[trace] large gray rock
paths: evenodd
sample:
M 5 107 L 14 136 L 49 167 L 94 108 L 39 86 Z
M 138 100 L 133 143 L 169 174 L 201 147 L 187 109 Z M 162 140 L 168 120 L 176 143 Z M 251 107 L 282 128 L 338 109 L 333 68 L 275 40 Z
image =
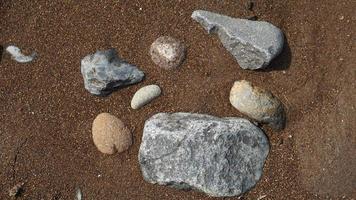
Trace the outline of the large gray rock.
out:
M 132 84 L 139 82 L 143 79 L 144 73 L 135 66 L 128 63 L 124 61 L 119 58 L 115 49 L 110 49 L 103 51 L 98 51 L 94 54 L 84 57 L 81 62 L 81 72 L 83 76 L 85 87 L 91 94 L 98 95 L 107 95 L 117 88 Z
M 243 69 L 249 69 L 253 70 L 266 67 L 271 61 L 274 58 L 283 50 L 284 37 L 282 31 L 270 23 L 261 21 L 253 21 L 242 19 L 233 18 L 207 11 L 198 10 L 193 12 L 192 18 L 201 24 L 209 33 L 216 32 L 225 48 L 233 55 Z
M 269 143 L 263 131 L 247 120 L 240 118 L 219 118 L 207 115 L 186 113 L 176 113 L 172 114 L 160 113 L 155 115 L 145 122 L 142 141 L 139 152 L 139 161 L 143 175 L 145 180 L 151 183 L 163 185 L 171 185 L 180 189 L 191 188 L 202 191 L 209 195 L 218 197 L 239 195 L 247 191 L 253 187 L 261 177 L 264 163 L 269 151 Z

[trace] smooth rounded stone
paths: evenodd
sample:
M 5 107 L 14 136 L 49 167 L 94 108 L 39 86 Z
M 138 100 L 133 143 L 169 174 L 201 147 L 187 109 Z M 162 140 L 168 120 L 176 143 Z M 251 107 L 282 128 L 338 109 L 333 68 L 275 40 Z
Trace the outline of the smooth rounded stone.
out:
M 254 70 L 257 69 L 264 68 L 269 65 L 273 58 L 280 54 L 283 48 L 284 38 L 283 32 L 275 26 L 267 22 L 261 21 L 253 21 L 244 19 L 232 18 L 231 17 L 203 10 L 193 11 L 192 18 L 198 22 L 210 33 L 217 33 L 224 47 L 235 57 L 241 68 Z
M 139 161 L 144 179 L 149 182 L 154 184 L 167 185 L 180 189 L 187 189 L 192 188 L 203 192 L 211 196 L 221 197 L 228 196 L 237 196 L 251 189 L 259 180 L 263 171 L 263 166 L 269 151 L 269 142 L 263 131 L 248 120 L 240 118 L 220 118 L 208 115 L 187 113 L 158 113 L 146 121 L 143 132 L 142 142 L 139 151 Z
M 284 128 L 286 118 L 284 109 L 282 103 L 270 92 L 260 88 L 252 86 L 250 82 L 243 80 L 235 82 L 230 92 L 230 103 L 237 109 L 242 113 L 259 122 L 268 124 L 274 129 L 279 130 Z
M 94 143 L 100 152 L 107 154 L 112 154 L 116 151 L 120 153 L 126 150 L 131 146 L 132 142 L 132 137 L 131 133 L 121 120 L 114 116 L 108 113 L 100 113 L 95 119 L 93 123 L 92 128 L 93 139 Z
M 37 54 L 34 51 L 32 54 L 25 56 L 21 51 L 21 49 L 16 46 L 12 45 L 11 45 L 6 48 L 6 52 L 10 54 L 12 59 L 20 63 L 25 63 L 30 62 L 34 60 Z
M 183 43 L 174 38 L 167 36 L 162 36 L 155 40 L 151 46 L 150 51 L 151 57 L 154 63 L 158 65 L 160 67 L 166 69 L 172 69 L 176 68 L 181 65 L 185 58 L 186 50 L 186 49 Z
M 84 57 L 81 62 L 81 72 L 83 76 L 85 88 L 92 94 L 97 95 L 104 96 L 109 94 L 113 91 L 124 86 L 134 84 L 141 81 L 144 77 L 144 73 L 135 66 L 126 62 L 119 58 L 115 49 L 111 49 L 103 51 L 98 51 L 94 54 Z
M 139 89 L 134 95 L 131 102 L 131 107 L 134 109 L 138 109 L 152 101 L 154 99 L 161 95 L 161 90 L 159 86 L 155 85 L 148 85 Z

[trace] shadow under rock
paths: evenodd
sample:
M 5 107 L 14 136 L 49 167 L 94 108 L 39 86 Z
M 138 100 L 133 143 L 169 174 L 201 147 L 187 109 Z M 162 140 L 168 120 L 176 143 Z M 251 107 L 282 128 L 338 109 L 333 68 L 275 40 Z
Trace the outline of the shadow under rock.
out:
M 282 52 L 276 58 L 272 60 L 270 64 L 265 68 L 256 71 L 266 72 L 273 71 L 278 71 L 287 70 L 290 66 L 292 58 L 292 55 L 287 38 L 285 36 L 284 40 L 284 44 Z
M 2 60 L 4 50 L 4 48 L 1 44 L 0 47 L 0 63 Z

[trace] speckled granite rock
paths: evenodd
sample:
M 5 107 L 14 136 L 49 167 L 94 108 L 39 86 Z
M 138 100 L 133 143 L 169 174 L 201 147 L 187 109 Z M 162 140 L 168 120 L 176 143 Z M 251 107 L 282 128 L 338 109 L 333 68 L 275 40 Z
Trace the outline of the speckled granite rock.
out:
M 139 152 L 139 161 L 143 175 L 145 180 L 151 183 L 163 185 L 171 185 L 177 188 L 182 189 L 191 188 L 202 191 L 209 195 L 218 197 L 239 195 L 251 189 L 258 181 L 261 177 L 264 163 L 269 151 L 269 145 L 268 140 L 263 131 L 247 120 L 240 118 L 219 118 L 207 115 L 186 113 L 176 113 L 172 114 L 160 113 L 155 115 L 146 121 L 144 128 L 142 141 Z
M 233 55 L 241 67 L 241 68 L 254 70 L 266 67 L 271 61 L 275 57 L 280 54 L 283 48 L 284 38 L 282 31 L 273 25 L 267 22 L 233 18 L 208 11 L 198 10 L 193 12 L 192 18 L 201 24 L 209 33 L 216 32 L 225 48 Z
M 148 85 L 139 89 L 134 95 L 131 102 L 131 107 L 134 109 L 138 109 L 152 101 L 152 100 L 156 98 L 161 94 L 161 90 L 159 86 L 155 85 Z
M 279 130 L 284 128 L 286 119 L 284 108 L 281 102 L 270 92 L 258 87 L 253 87 L 251 83 L 244 80 L 235 82 L 230 92 L 230 101 L 232 105 L 242 113 L 260 122 L 265 123 L 269 125 L 274 129 Z
M 110 49 L 103 51 L 98 51 L 94 54 L 84 57 L 81 62 L 81 72 L 83 76 L 85 87 L 91 94 L 97 95 L 101 95 L 101 96 L 110 94 L 114 90 L 121 87 L 139 82 L 144 78 L 144 73 L 135 66 L 128 63 L 124 61 L 119 58 L 115 49 Z
M 168 36 L 164 36 L 157 38 L 152 44 L 150 50 L 151 57 L 154 63 L 158 65 L 160 67 L 166 69 L 174 69 L 181 65 L 185 58 L 186 50 L 185 46 L 183 43 L 176 39 Z

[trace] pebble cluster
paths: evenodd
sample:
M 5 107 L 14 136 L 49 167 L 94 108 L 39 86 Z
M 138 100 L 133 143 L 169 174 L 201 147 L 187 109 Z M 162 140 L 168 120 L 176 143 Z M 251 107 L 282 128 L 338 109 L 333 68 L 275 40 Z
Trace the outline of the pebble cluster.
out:
M 139 156 L 139 160 L 144 178 L 151 183 L 168 184 L 180 189 L 189 188 L 197 189 L 211 196 L 233 196 L 240 195 L 254 187 L 261 176 L 264 163 L 269 151 L 268 139 L 260 128 L 246 119 L 240 118 L 218 118 L 213 116 L 190 113 L 159 113 L 146 121 Z M 193 12 L 191 17 L 210 33 L 217 33 L 223 45 L 236 59 L 241 68 L 253 70 L 264 68 L 277 56 L 281 53 L 284 41 L 284 36 L 281 30 L 268 22 L 239 19 L 203 10 L 198 10 Z M 85 89 L 93 95 L 106 96 L 119 89 L 143 81 L 145 74 L 137 66 L 128 63 L 119 57 L 116 49 L 108 49 L 95 52 L 84 57 L 81 61 L 81 72 L 83 77 Z M 270 92 L 262 88 L 257 87 L 245 80 L 239 80 L 234 83 L 230 92 L 230 98 L 231 105 L 244 115 L 257 122 L 267 124 L 277 130 L 283 129 L 285 122 L 285 110 L 280 100 Z M 101 153 L 108 154 L 120 153 L 129 149 L 133 142 L 131 132 L 119 118 L 109 113 L 101 113 L 94 120 L 92 124 L 92 136 L 94 144 Z M 149 51 L 152 61 L 159 67 L 165 70 L 179 70 L 186 57 L 186 46 L 178 39 L 168 36 L 163 36 L 156 39 L 150 47 Z M 131 109 L 140 109 L 161 95 L 161 88 L 157 85 L 146 85 L 138 90 L 133 96 L 131 102 Z M 24 55 L 18 47 L 11 45 L 6 48 L 6 52 L 10 54 L 12 59 L 21 63 L 31 62 L 36 57 L 36 53 L 29 55 Z M 10 195 L 15 196 L 18 192 L 17 186 Z

